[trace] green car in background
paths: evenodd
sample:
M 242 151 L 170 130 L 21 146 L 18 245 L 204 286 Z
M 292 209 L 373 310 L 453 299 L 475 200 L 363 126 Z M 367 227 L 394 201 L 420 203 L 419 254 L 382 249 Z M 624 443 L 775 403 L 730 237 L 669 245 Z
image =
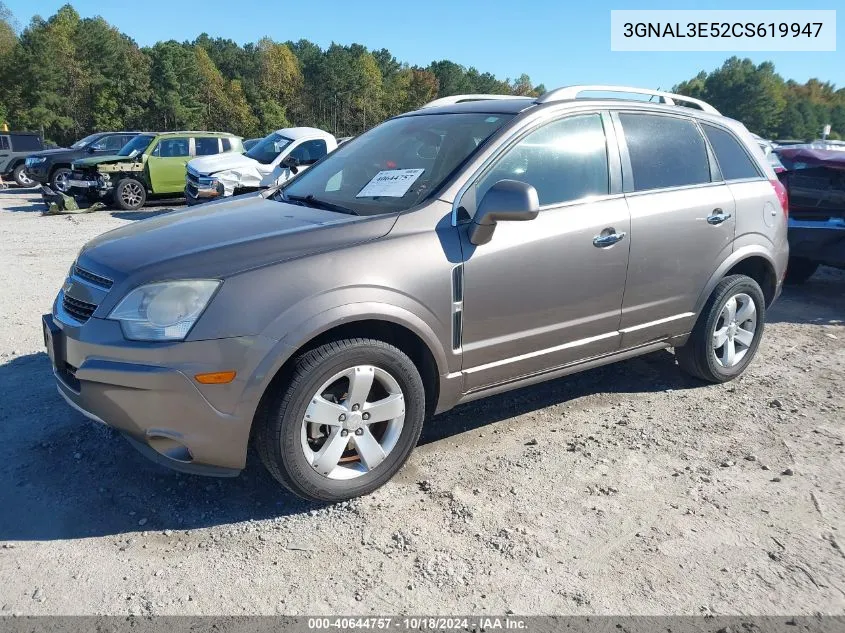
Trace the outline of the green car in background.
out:
M 101 200 L 113 203 L 123 210 L 135 210 L 143 206 L 149 196 L 164 197 L 182 196 L 184 192 L 187 162 L 193 158 L 227 152 L 243 152 L 242 138 L 227 133 L 194 131 L 143 133 L 124 146 L 117 155 L 102 156 L 79 159 L 72 163 L 72 173 L 68 182 L 69 192 L 74 195 L 86 195 L 89 200 Z

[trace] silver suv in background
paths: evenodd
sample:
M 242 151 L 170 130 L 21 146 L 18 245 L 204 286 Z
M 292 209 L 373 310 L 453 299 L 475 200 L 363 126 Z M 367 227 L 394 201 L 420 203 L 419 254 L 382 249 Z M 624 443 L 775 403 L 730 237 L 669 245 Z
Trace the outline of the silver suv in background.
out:
M 677 95 L 629 88 L 593 86 L 561 88 L 537 98 L 453 97 L 387 121 L 342 146 L 281 187 L 152 218 L 114 230 L 84 245 L 42 326 L 59 391 L 76 410 L 121 430 L 143 453 L 178 470 L 232 476 L 244 468 L 250 439 L 273 476 L 298 495 L 332 502 L 368 493 L 388 481 L 408 458 L 426 420 L 461 403 L 653 351 L 673 347 L 680 368 L 705 382 L 723 382 L 738 376 L 754 358 L 763 332 L 766 310 L 780 293 L 788 256 L 786 193 L 749 132 L 705 103 Z M 661 102 L 583 97 L 591 92 L 645 94 Z

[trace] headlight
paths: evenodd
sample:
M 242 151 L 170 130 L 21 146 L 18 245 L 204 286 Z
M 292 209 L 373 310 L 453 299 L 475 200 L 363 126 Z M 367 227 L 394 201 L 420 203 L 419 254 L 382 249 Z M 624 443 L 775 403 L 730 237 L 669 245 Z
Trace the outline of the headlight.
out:
M 204 310 L 213 295 L 222 282 L 218 280 L 183 280 L 148 284 L 131 291 L 112 311 L 108 318 L 120 322 L 124 335 L 131 340 L 158 341 L 184 340 L 191 328 Z
M 29 167 L 35 165 L 40 164 L 46 161 L 46 157 L 30 157 L 25 160 L 25 165 Z

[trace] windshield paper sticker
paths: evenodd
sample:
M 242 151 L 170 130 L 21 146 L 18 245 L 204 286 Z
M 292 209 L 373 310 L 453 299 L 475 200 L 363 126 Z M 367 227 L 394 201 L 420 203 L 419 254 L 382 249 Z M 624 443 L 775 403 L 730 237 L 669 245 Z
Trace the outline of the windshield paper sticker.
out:
M 395 197 L 399 198 L 403 197 L 414 183 L 425 170 L 422 168 L 417 169 L 400 169 L 380 171 L 373 178 L 356 196 L 356 198 L 371 197 Z

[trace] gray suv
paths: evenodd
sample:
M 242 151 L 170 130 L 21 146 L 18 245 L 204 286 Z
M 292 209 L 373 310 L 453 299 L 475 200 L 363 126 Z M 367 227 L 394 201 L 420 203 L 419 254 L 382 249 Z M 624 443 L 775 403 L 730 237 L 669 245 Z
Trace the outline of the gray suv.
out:
M 788 256 L 786 194 L 748 130 L 699 100 L 631 88 L 566 87 L 535 98 L 455 97 L 387 121 L 347 143 L 281 187 L 203 205 L 131 224 L 97 237 L 83 247 L 42 327 L 60 394 L 83 415 L 121 430 L 138 449 L 157 461 L 182 471 L 227 476 L 243 470 L 250 440 L 274 477 L 297 495 L 331 502 L 369 493 L 389 480 L 409 457 L 425 421 L 461 403 L 661 349 L 673 348 L 680 368 L 704 381 L 723 382 L 738 376 L 753 359 L 762 335 L 766 310 L 780 293 Z M 590 92 L 648 94 L 661 102 L 580 97 Z

